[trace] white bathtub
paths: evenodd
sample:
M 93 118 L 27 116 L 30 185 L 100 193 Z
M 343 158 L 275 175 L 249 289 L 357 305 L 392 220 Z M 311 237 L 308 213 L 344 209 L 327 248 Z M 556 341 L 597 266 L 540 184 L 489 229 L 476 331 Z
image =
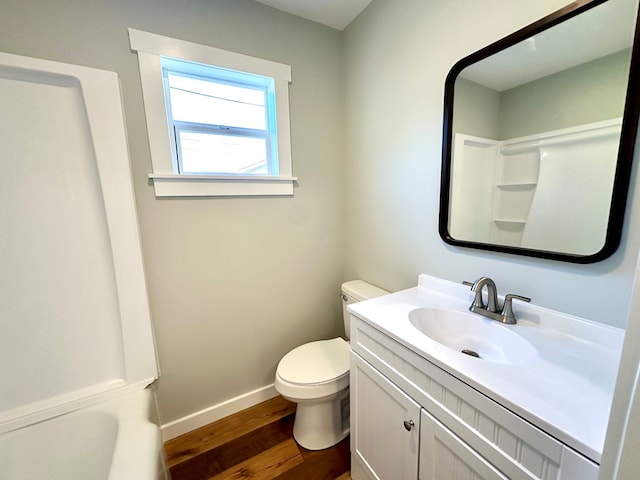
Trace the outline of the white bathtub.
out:
M 71 480 L 153 480 L 169 478 L 166 471 L 159 428 L 153 422 L 154 413 L 152 392 L 147 389 L 138 391 L 36 424 L 0 435 L 0 477 L 4 480 L 31 480 L 36 479 Z

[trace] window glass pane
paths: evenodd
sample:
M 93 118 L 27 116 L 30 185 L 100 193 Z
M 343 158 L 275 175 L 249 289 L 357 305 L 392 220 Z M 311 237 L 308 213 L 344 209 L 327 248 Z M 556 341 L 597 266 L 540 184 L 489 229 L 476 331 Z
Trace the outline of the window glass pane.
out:
M 266 139 L 230 135 L 183 131 L 179 131 L 179 137 L 181 148 L 181 173 L 189 174 L 208 173 L 243 174 L 268 175 L 267 162 L 267 148 Z
M 214 125 L 221 125 L 251 129 L 266 130 L 265 94 L 264 90 L 224 84 L 171 74 L 168 75 L 171 105 L 173 120 Z

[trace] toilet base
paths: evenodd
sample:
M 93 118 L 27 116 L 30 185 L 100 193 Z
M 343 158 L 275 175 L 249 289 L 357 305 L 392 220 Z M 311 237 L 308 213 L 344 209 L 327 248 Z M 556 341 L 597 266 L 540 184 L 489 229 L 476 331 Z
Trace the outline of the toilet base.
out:
M 303 401 L 297 404 L 293 430 L 293 437 L 299 445 L 308 450 L 322 450 L 335 445 L 345 438 L 349 433 L 349 388 L 341 392 L 332 399 L 325 398 L 320 401 Z

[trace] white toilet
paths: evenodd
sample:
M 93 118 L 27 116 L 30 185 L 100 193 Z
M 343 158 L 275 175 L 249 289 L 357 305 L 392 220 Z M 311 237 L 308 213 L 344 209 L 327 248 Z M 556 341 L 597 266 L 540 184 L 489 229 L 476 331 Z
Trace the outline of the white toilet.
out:
M 321 450 L 335 445 L 349 434 L 349 343 L 340 337 L 328 340 L 315 341 L 297 347 L 283 357 L 276 368 L 275 389 L 285 398 L 297 404 L 293 433 L 295 440 L 303 447 L 310 450 Z M 346 308 L 349 304 L 390 293 L 361 280 L 354 280 L 342 284 L 343 314 L 346 338 L 349 338 L 349 315 Z

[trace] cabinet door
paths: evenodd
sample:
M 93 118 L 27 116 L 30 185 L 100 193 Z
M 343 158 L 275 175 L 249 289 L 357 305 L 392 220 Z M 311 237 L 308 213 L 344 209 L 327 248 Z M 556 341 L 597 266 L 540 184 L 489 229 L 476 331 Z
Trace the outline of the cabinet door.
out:
M 372 480 L 417 480 L 418 452 L 420 413 L 420 406 L 356 354 L 351 353 L 351 446 L 352 454 Z M 354 480 L 367 480 L 353 476 Z
M 469 446 L 423 409 L 421 417 L 420 461 L 419 465 L 420 473 L 420 480 L 509 480 L 497 470 Z

